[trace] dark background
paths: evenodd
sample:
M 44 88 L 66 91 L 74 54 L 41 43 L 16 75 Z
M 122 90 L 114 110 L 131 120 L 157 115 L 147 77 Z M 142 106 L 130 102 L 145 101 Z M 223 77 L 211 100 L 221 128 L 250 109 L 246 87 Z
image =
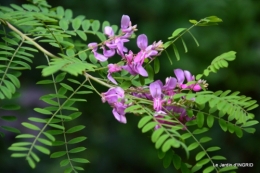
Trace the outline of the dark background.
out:
M 260 60 L 260 0 L 219 0 L 215 1 L 191 0 L 180 1 L 176 0 L 133 0 L 129 1 L 109 0 L 73 0 L 53 1 L 49 0 L 49 4 L 53 6 L 62 6 L 73 10 L 74 16 L 85 15 L 87 19 L 97 19 L 101 21 L 107 20 L 112 24 L 120 25 L 121 16 L 125 14 L 129 15 L 133 24 L 138 24 L 138 34 L 144 33 L 148 36 L 150 45 L 154 41 L 161 40 L 165 42 L 175 29 L 182 27 L 189 27 L 189 19 L 200 19 L 208 16 L 215 15 L 223 19 L 223 23 L 218 26 L 204 27 L 195 27 L 192 32 L 200 44 L 198 48 L 188 34 L 184 36 L 189 52 L 185 54 L 180 41 L 177 45 L 180 51 L 181 61 L 176 61 L 173 51 L 169 51 L 174 65 L 170 65 L 165 54 L 161 57 L 161 73 L 155 77 L 162 80 L 168 76 L 173 76 L 173 69 L 178 68 L 187 69 L 194 74 L 201 73 L 210 63 L 213 58 L 225 52 L 232 50 L 237 51 L 237 59 L 231 63 L 228 69 L 222 69 L 216 74 L 212 74 L 206 78 L 209 84 L 209 89 L 213 91 L 230 89 L 234 91 L 241 91 L 241 94 L 249 96 L 260 102 L 260 74 L 259 70 Z M 163 168 L 162 161 L 158 159 L 154 145 L 150 140 L 149 134 L 142 134 L 137 127 L 139 117 L 127 115 L 128 124 L 124 125 L 119 123 L 114 119 L 110 108 L 107 104 L 103 104 L 96 94 L 86 96 L 89 103 L 78 105 L 83 114 L 80 119 L 74 121 L 75 124 L 82 124 L 87 127 L 77 135 L 84 135 L 89 138 L 82 143 L 87 149 L 81 156 L 90 160 L 90 164 L 84 164 L 85 172 L 104 173 L 131 173 L 135 172 L 152 173 L 167 173 L 178 172 L 171 166 L 167 169 Z M 219 145 L 222 149 L 217 154 L 227 156 L 228 161 L 222 163 L 254 163 L 254 168 L 240 168 L 238 172 L 250 172 L 255 173 L 260 172 L 259 159 L 260 152 L 259 125 L 255 126 L 257 130 L 254 135 L 245 133 L 241 139 L 227 132 L 223 132 L 216 123 L 209 133 L 213 139 L 210 145 Z M 49 172 L 58 173 L 62 171 L 59 165 L 59 159 L 52 159 L 41 154 L 41 161 L 33 171 L 25 160 L 9 158 L 11 153 L 7 149 L 15 139 L 13 134 L 7 132 L 6 137 L 0 139 L 0 173 L 27 173 L 31 172 L 44 173 Z M 17 124 L 13 125 L 25 132 L 20 123 L 35 115 L 31 108 L 42 105 L 38 100 L 41 95 L 49 91 L 45 88 L 34 85 L 40 78 L 41 72 L 33 67 L 33 71 L 28 71 L 23 74 L 21 79 L 22 85 L 21 89 L 22 97 L 18 101 L 24 108 L 17 114 L 18 118 Z M 21 4 L 27 2 L 20 0 L 0 0 L 0 5 L 7 5 L 11 3 Z M 259 122 L 259 108 L 253 111 Z M 129 46 L 135 47 L 135 40 Z M 107 88 L 99 88 L 102 93 Z M 40 60 L 33 65 L 39 65 Z

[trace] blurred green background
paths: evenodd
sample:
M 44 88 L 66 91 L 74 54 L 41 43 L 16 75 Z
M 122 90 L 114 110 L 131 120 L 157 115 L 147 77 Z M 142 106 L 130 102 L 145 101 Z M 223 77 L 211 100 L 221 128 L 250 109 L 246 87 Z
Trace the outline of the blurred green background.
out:
M 214 91 L 231 89 L 233 91 L 241 91 L 241 94 L 249 96 L 260 102 L 260 0 L 219 0 L 215 1 L 205 0 L 183 0 L 133 0 L 129 1 L 117 0 L 48 0 L 53 7 L 60 6 L 72 9 L 75 16 L 84 15 L 89 19 L 107 20 L 112 24 L 120 25 L 121 16 L 125 14 L 130 16 L 132 23 L 138 25 L 138 34 L 146 33 L 150 42 L 161 40 L 165 42 L 175 29 L 190 26 L 188 19 L 200 19 L 214 14 L 224 20 L 219 26 L 201 27 L 195 27 L 192 32 L 199 42 L 201 46 L 196 45 L 189 35 L 184 36 L 189 51 L 185 54 L 181 42 L 177 43 L 182 61 L 177 61 L 171 49 L 169 53 L 173 60 L 173 65 L 170 65 L 165 53 L 160 57 L 161 67 L 160 75 L 155 75 L 156 79 L 163 79 L 168 76 L 173 76 L 173 69 L 178 68 L 187 69 L 194 74 L 201 73 L 210 63 L 213 58 L 225 52 L 232 50 L 237 51 L 237 59 L 231 63 L 228 69 L 222 69 L 216 74 L 212 74 L 206 78 L 209 84 L 209 89 Z M 128 124 L 124 125 L 117 122 L 114 118 L 109 105 L 103 104 L 96 94 L 86 96 L 88 103 L 79 105 L 79 109 L 83 111 L 81 118 L 74 121 L 75 124 L 82 124 L 87 127 L 77 135 L 85 135 L 89 138 L 81 144 L 88 148 L 82 157 L 89 159 L 91 163 L 84 165 L 85 172 L 102 173 L 131 173 L 135 172 L 150 173 L 169 173 L 178 172 L 171 166 L 165 170 L 162 165 L 162 161 L 158 159 L 154 145 L 150 140 L 149 134 L 142 134 L 136 126 L 140 117 L 127 115 Z M 241 139 L 220 129 L 219 125 L 215 123 L 214 127 L 209 132 L 213 139 L 210 145 L 219 145 L 222 149 L 217 153 L 227 157 L 228 161 L 222 163 L 255 163 L 253 168 L 239 168 L 238 172 L 256 173 L 260 172 L 259 150 L 260 142 L 260 130 L 259 125 L 255 126 L 257 130 L 254 135 L 245 133 Z M 6 149 L 14 142 L 14 134 L 8 133 L 5 138 L 0 139 L 0 173 L 59 173 L 63 171 L 59 166 L 59 159 L 52 159 L 41 154 L 41 161 L 33 171 L 24 159 L 10 159 L 11 152 Z M 19 120 L 13 125 L 25 132 L 20 123 L 35 115 L 31 108 L 42 105 L 38 100 L 41 95 L 49 91 L 45 88 L 34 85 L 40 79 L 41 71 L 34 68 L 26 72 L 21 77 L 22 86 L 21 90 L 22 96 L 18 101 L 24 107 L 17 115 Z M 28 3 L 24 0 L 1 0 L 0 5 Z M 253 111 L 259 122 L 260 108 Z M 137 50 L 135 40 L 128 46 Z M 100 91 L 104 92 L 107 88 L 99 87 Z M 41 60 L 34 63 L 39 66 Z M 51 151 L 58 151 L 54 147 Z

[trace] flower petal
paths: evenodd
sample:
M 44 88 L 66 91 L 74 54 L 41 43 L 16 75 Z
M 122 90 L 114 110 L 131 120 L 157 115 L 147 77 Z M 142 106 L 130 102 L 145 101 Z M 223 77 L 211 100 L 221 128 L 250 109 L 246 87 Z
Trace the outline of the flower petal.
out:
M 127 15 L 123 15 L 121 19 L 121 29 L 125 29 L 128 28 L 128 27 L 130 23 L 130 17 Z
M 96 52 L 94 52 L 94 55 L 96 59 L 102 62 L 105 61 L 107 61 L 108 58 L 103 55 Z
M 164 87 L 162 87 L 166 90 L 172 90 L 176 87 L 177 83 L 177 82 L 176 78 L 172 77 L 168 77 L 170 78 L 166 78 L 166 83 Z
M 153 98 L 161 98 L 162 91 L 161 93 L 162 86 L 162 82 L 158 80 L 150 84 L 149 88 L 150 90 L 150 92 Z
M 148 75 L 147 71 L 141 66 L 143 65 L 139 65 L 135 68 L 137 68 L 138 75 L 139 74 L 142 76 L 147 77 Z
M 106 50 L 105 47 L 102 47 L 104 56 L 109 57 L 110 57 L 114 56 L 115 52 L 115 50 L 113 49 Z
M 117 85 L 118 84 L 112 76 L 111 73 L 108 73 L 107 78 L 113 83 Z
M 122 66 L 122 70 L 123 69 L 127 71 L 132 75 L 137 75 L 137 73 L 128 65 L 124 65 L 126 66 Z
M 184 74 L 188 82 L 195 80 L 194 79 L 190 72 L 186 70 L 184 70 Z
M 120 122 L 126 124 L 127 121 L 125 115 L 124 111 L 126 107 L 126 106 L 121 103 L 117 103 L 119 104 L 115 104 L 115 106 L 113 110 L 112 111 L 113 114 L 116 119 Z
M 201 90 L 201 86 L 199 84 L 197 84 L 194 86 L 193 87 L 192 89 L 194 89 L 192 90 L 196 92 Z
M 140 34 L 142 35 L 139 35 L 137 39 L 137 43 L 138 47 L 142 50 L 145 50 L 147 48 L 148 44 L 148 39 L 146 35 L 144 34 Z
M 98 45 L 96 42 L 91 42 L 93 43 L 89 43 L 88 46 L 88 47 L 94 51 L 94 52 L 97 51 Z
M 110 37 L 114 36 L 114 32 L 112 28 L 113 27 L 107 26 L 104 28 L 104 33 Z
M 175 69 L 174 72 L 177 78 L 179 84 L 183 84 L 184 80 L 185 80 L 184 73 L 182 69 Z

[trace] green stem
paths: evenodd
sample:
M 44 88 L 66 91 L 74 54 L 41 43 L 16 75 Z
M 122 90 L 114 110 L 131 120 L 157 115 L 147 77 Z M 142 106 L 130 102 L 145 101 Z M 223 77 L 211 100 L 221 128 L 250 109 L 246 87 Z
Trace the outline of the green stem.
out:
M 1 19 L 0 20 L 1 21 L 6 24 L 9 28 L 21 36 L 21 38 L 30 42 L 31 43 L 42 52 L 48 56 L 52 58 L 59 58 L 59 57 L 51 53 L 45 49 L 37 43 L 32 39 L 27 36 L 20 31 L 8 22 Z
M 84 74 L 86 78 L 86 79 L 90 79 L 100 84 L 109 88 L 115 87 L 111 85 L 109 85 L 109 84 L 102 81 L 97 78 L 92 76 L 85 72 Z
M 31 145 L 30 149 L 28 151 L 26 158 L 30 157 L 32 151 L 35 146 L 35 145 L 38 140 L 38 139 L 43 132 L 44 132 L 47 127 L 51 122 L 52 120 L 63 107 L 75 94 L 87 81 L 88 80 L 86 80 L 82 82 L 78 87 L 64 102 L 59 108 L 60 109 L 56 110 L 46 123 L 44 126 L 37 135 Z
M 61 118 L 61 123 L 64 128 L 63 133 L 64 143 L 68 160 L 70 165 L 72 169 L 75 173 L 77 172 L 74 167 L 72 162 L 70 158 L 68 146 L 67 141 L 66 133 L 65 129 L 64 120 L 65 119 Z M 58 94 L 57 83 L 56 84 L 54 76 L 52 73 L 52 79 L 54 83 L 54 89 L 56 94 Z M 59 106 L 60 107 L 62 106 L 60 101 L 59 97 L 57 97 L 57 101 Z M 47 60 L 48 64 L 50 63 L 48 56 L 47 56 L 44 54 Z M 62 116 L 62 110 L 60 109 L 60 113 Z
M 18 51 L 21 47 L 24 42 L 24 39 L 22 39 L 20 44 L 19 44 L 17 48 L 13 54 L 10 60 L 9 59 L 9 63 L 8 63 L 5 71 L 0 81 L 0 88 L 2 86 L 2 82 L 3 82 L 6 76 L 10 66 L 11 66 L 11 62 L 12 63 L 14 58 L 16 55 Z

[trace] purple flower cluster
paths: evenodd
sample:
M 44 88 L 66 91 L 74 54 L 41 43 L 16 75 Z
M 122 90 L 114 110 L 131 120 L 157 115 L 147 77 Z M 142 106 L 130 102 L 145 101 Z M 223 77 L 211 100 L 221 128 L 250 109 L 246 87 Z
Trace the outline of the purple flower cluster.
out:
M 102 94 L 102 100 L 104 104 L 107 101 L 113 108 L 112 112 L 113 112 L 114 117 L 120 122 L 122 123 L 126 123 L 126 119 L 124 110 L 126 109 L 127 105 L 125 103 L 124 95 L 124 91 L 123 89 L 119 87 L 114 87 L 116 88 L 110 88 L 107 92 L 103 93 Z
M 133 33 L 137 30 L 136 25 L 132 26 L 129 16 L 123 14 L 121 21 L 121 28 L 122 34 L 116 37 L 113 30 L 109 25 L 104 28 L 104 34 L 108 36 L 108 40 L 102 43 L 101 48 L 104 54 L 98 53 L 98 49 L 99 45 L 96 42 L 88 44 L 88 46 L 92 51 L 96 59 L 100 61 L 106 61 L 116 53 L 122 57 L 126 64 L 120 67 L 118 64 L 108 64 L 108 79 L 113 83 L 117 85 L 116 80 L 112 77 L 112 73 L 118 72 L 122 70 L 126 70 L 132 75 L 139 75 L 146 77 L 149 75 L 143 66 L 143 63 L 146 58 L 150 58 L 159 54 L 159 52 L 163 50 L 162 43 L 161 41 L 155 42 L 151 45 L 148 46 L 148 39 L 146 35 L 142 34 L 137 37 L 137 45 L 140 50 L 136 55 L 131 50 L 129 51 L 124 45 L 124 43 L 128 42 Z
M 140 75 L 144 77 L 149 76 L 143 65 L 145 59 L 154 57 L 159 55 L 163 49 L 163 44 L 161 41 L 148 45 L 148 39 L 146 35 L 142 34 L 137 37 L 137 46 L 139 49 L 139 53 L 133 53 L 133 51 L 127 49 L 124 44 L 129 41 L 129 39 L 136 30 L 137 26 L 136 25 L 132 26 L 129 16 L 123 14 L 121 21 L 121 30 L 122 34 L 116 36 L 111 26 L 106 26 L 104 29 L 104 33 L 108 38 L 107 40 L 100 44 L 94 42 L 87 45 L 92 51 L 96 59 L 100 61 L 107 61 L 111 57 L 117 54 L 122 57 L 122 59 L 125 64 L 121 65 L 117 64 L 108 64 L 108 73 L 107 78 L 113 83 L 117 85 L 117 81 L 113 78 L 112 74 L 119 71 L 124 70 L 128 71 L 132 75 Z M 196 92 L 202 90 L 203 81 L 195 82 L 195 77 L 188 71 L 179 69 L 175 69 L 174 72 L 176 77 L 170 77 L 166 78 L 165 85 L 159 80 L 156 81 L 145 87 L 132 88 L 127 91 L 129 95 L 153 101 L 153 105 L 154 115 L 158 121 L 164 124 L 173 124 L 164 120 L 162 120 L 165 115 L 173 116 L 178 114 L 177 119 L 183 124 L 195 118 L 187 116 L 186 109 L 178 105 L 173 99 L 174 94 L 179 93 L 183 90 L 191 90 Z M 126 103 L 125 94 L 124 90 L 119 87 L 109 88 L 108 92 L 102 93 L 102 102 L 108 102 L 113 108 L 113 115 L 119 122 L 123 123 L 127 122 L 125 115 L 125 109 L 131 105 Z M 103 53 L 98 53 L 98 48 L 102 49 Z M 186 79 L 187 83 L 184 83 Z M 180 98 L 184 100 L 186 98 Z M 181 105 L 185 107 L 185 104 Z M 155 127 L 159 129 L 159 126 Z
M 159 80 L 155 81 L 148 86 L 150 87 L 146 87 L 130 88 L 129 94 L 136 97 L 145 99 L 153 101 L 153 105 L 154 115 L 160 123 L 165 124 L 173 124 L 161 119 L 166 115 L 171 116 L 178 113 L 177 119 L 183 124 L 194 119 L 194 117 L 190 117 L 188 116 L 185 108 L 180 106 L 174 101 L 173 97 L 176 93 L 180 93 L 184 90 L 192 90 L 196 92 L 200 91 L 202 87 L 207 87 L 207 84 L 203 81 L 199 81 L 195 82 L 193 74 L 192 76 L 189 71 L 179 69 L 175 69 L 174 72 L 176 77 L 170 77 L 166 78 L 165 85 Z M 119 87 L 111 88 L 105 93 L 102 93 L 102 98 L 103 102 L 107 101 L 113 108 L 113 113 L 115 117 L 118 121 L 122 123 L 126 123 L 125 113 L 124 111 L 129 105 L 125 104 L 124 90 Z M 185 106 L 185 98 L 180 98 L 184 101 L 182 106 Z M 192 84 L 188 85 L 187 83 L 194 81 Z M 157 125 L 156 129 L 161 126 Z M 189 102 L 193 102 L 190 99 Z M 185 83 L 185 78 L 187 82 Z

